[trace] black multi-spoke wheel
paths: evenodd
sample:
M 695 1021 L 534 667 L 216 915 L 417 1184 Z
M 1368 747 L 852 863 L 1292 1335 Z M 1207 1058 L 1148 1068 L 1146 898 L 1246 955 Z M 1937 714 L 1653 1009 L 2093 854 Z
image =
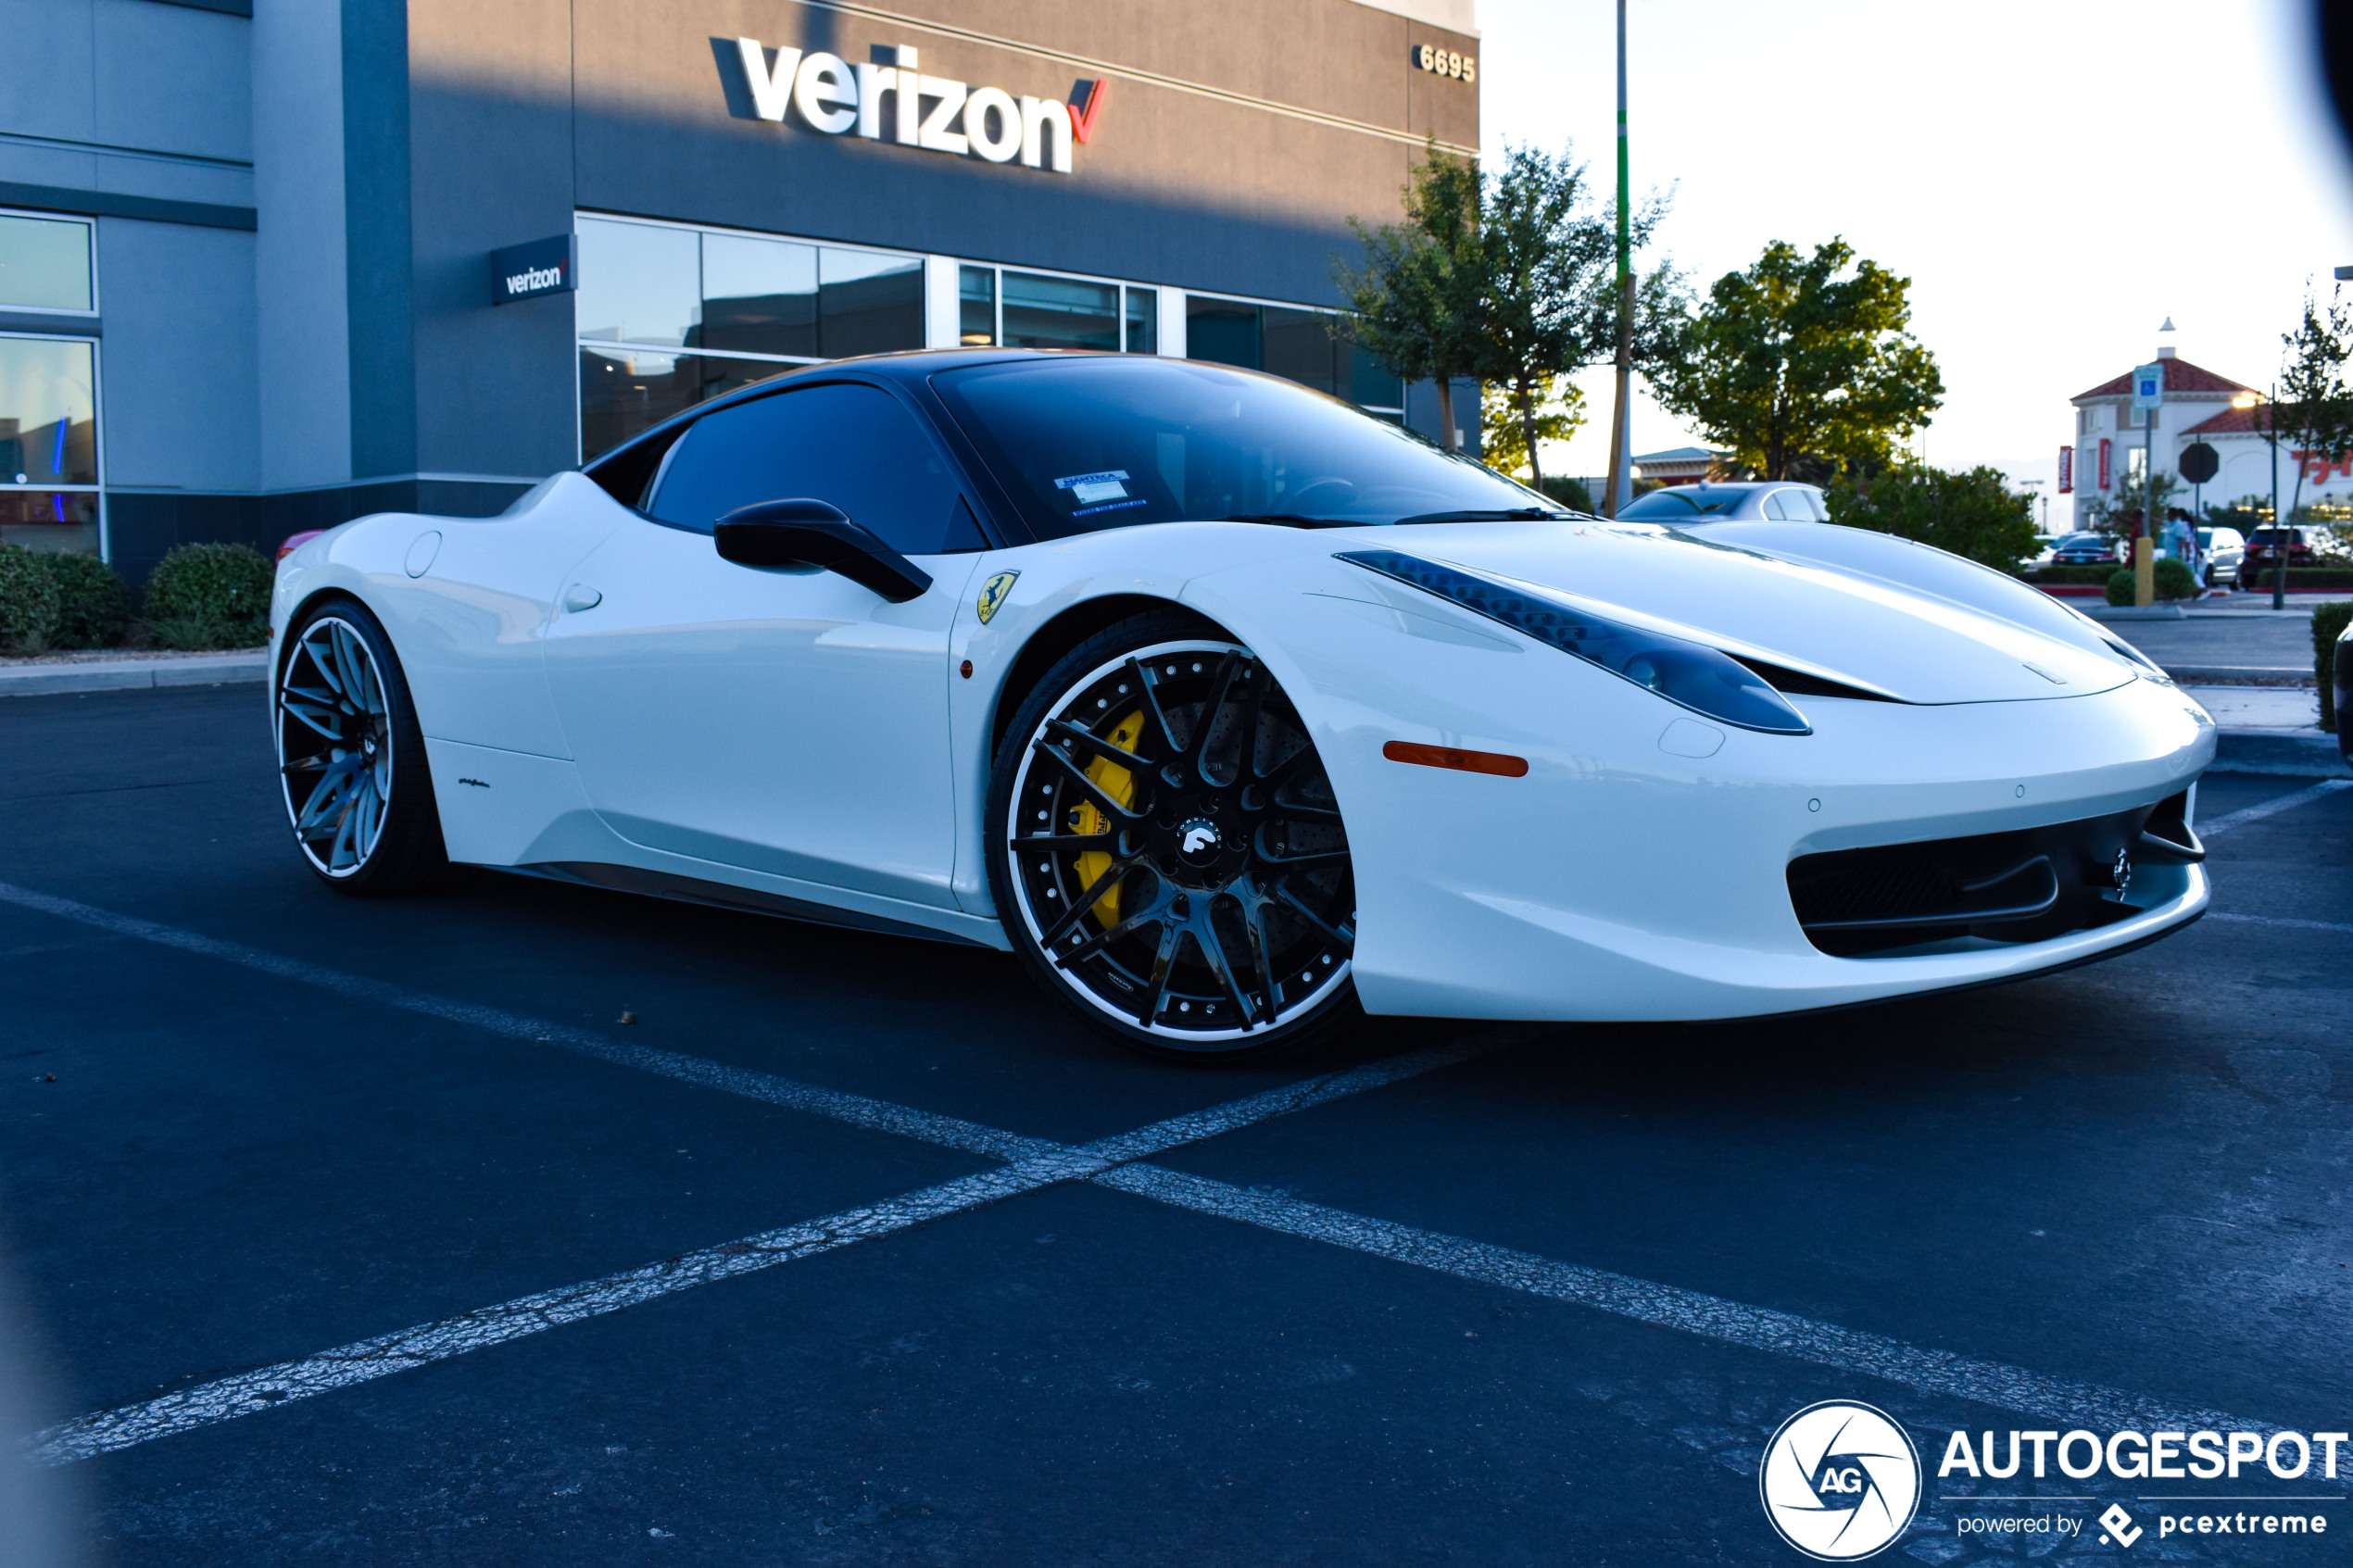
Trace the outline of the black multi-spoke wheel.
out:
M 996 765 L 989 808 L 989 870 L 1000 913 L 1018 952 L 1047 986 L 1098 1026 L 1144 1049 L 1197 1060 L 1265 1057 L 1298 1048 L 1353 1015 L 1354 887 L 1346 836 L 1331 787 L 1298 712 L 1250 650 L 1171 614 L 1143 616 L 1099 634 L 1064 658 L 1034 691 L 1006 734 Z
M 382 625 L 361 605 L 335 599 L 314 608 L 288 632 L 281 658 L 276 692 L 276 729 L 283 795 L 297 846 L 313 871 L 339 889 L 359 894 L 390 893 L 416 885 L 442 865 L 445 859 L 422 737 L 398 666 Z

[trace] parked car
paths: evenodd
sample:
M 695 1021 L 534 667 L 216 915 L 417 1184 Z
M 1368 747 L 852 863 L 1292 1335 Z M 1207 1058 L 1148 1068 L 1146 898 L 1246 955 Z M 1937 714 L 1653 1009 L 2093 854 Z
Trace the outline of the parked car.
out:
M 2316 565 L 2312 535 L 2318 531 L 2311 528 L 2273 526 L 2257 529 L 2246 541 L 2238 578 L 2239 585 L 2252 589 L 2268 590 L 2271 585 L 2268 575 L 2278 563 L 2280 553 L 2284 544 L 2290 571 Z
M 2058 541 L 2052 552 L 2052 565 L 2084 565 L 2114 563 L 2120 558 L 2119 542 L 2105 534 L 2085 532 L 2069 534 Z
M 2341 755 L 2349 765 L 2353 765 L 2353 720 L 2347 717 L 2353 714 L 2353 621 L 2349 621 L 2334 644 L 2333 682 L 2337 739 Z
M 1623 519 L 1667 522 L 1733 521 L 1828 521 L 1823 491 L 1810 484 L 1772 482 L 1704 482 L 1696 484 L 1663 486 L 1639 496 L 1618 514 Z
M 2203 562 L 2202 574 L 2205 586 L 2212 587 L 2222 582 L 2237 584 L 2246 545 L 2245 536 L 2237 530 L 2225 527 L 2208 527 L 2196 530 L 2198 547 Z

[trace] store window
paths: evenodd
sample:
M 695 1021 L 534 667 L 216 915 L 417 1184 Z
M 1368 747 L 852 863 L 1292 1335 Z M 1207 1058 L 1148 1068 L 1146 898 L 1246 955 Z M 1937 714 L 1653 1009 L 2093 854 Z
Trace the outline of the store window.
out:
M 39 550 L 77 550 L 95 553 L 101 549 L 95 408 L 96 345 L 89 340 L 0 335 L 0 542 Z
M 89 337 L 13 332 L 0 335 L 0 542 L 42 550 L 102 551 L 96 408 L 98 345 Z M 0 308 L 22 314 L 56 314 L 61 326 L 96 311 L 90 222 L 40 213 L 0 213 Z
M 1187 300 L 1186 341 L 1188 357 L 1273 373 L 1353 403 L 1371 412 L 1401 421 L 1403 416 L 1403 383 L 1358 345 L 1335 338 L 1330 332 L 1331 313 L 1190 295 Z
M 582 454 L 585 461 L 688 407 L 799 365 L 849 356 L 924 346 L 923 260 L 915 257 L 762 236 L 583 215 L 576 220 L 581 252 L 580 288 L 575 302 L 579 352 Z
M 1158 352 L 1158 291 L 1153 286 L 968 264 L 959 269 L 959 340 L 962 345 L 1154 354 Z

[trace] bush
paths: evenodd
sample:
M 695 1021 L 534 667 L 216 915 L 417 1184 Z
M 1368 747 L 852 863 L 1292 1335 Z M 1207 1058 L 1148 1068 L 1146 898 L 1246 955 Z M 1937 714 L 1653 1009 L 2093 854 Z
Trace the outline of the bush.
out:
M 1541 492 L 1556 503 L 1578 512 L 1594 514 L 1595 507 L 1592 495 L 1585 485 L 1577 479 L 1565 476 L 1546 476 L 1539 486 Z
M 46 568 L 40 555 L 13 545 L 0 544 L 0 652 L 25 654 L 46 653 L 58 634 L 61 614 L 57 577 Z
M 1892 468 L 1871 479 L 1841 479 L 1827 493 L 1831 522 L 1876 530 L 1930 545 L 2007 572 L 2038 553 L 2041 542 L 2031 519 L 2028 498 L 2009 494 L 2004 474 L 1986 465 L 1965 470 L 1943 470 L 1919 464 Z
M 2314 668 L 2319 688 L 2322 729 L 2334 734 L 2339 721 L 2334 703 L 2334 659 L 2337 641 L 2353 619 L 2353 600 L 2317 606 L 2312 616 L 2312 635 L 2315 657 Z
M 57 583 L 60 608 L 58 628 L 51 646 L 69 649 L 91 649 L 115 646 L 121 641 L 129 617 L 129 593 L 120 575 L 95 556 L 61 551 L 39 557 Z
M 144 615 L 156 643 L 169 649 L 251 648 L 265 643 L 274 570 L 269 559 L 246 545 L 216 543 L 182 545 L 166 555 L 148 578 Z
M 2202 588 L 2186 563 L 2164 557 L 2154 563 L 2155 599 L 2158 602 L 2196 598 Z M 2110 606 L 2128 607 L 2136 603 L 2135 571 L 2132 567 L 2116 569 L 2106 580 L 2106 596 Z

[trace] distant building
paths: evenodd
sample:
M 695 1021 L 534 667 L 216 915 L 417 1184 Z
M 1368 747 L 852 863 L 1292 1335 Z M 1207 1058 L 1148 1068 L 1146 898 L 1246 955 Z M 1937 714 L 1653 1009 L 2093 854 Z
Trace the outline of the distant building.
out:
M 1634 457 L 1633 462 L 1638 479 L 1660 485 L 1675 485 L 1697 483 L 1718 471 L 1730 459 L 1732 454 L 1699 446 L 1686 446 Z
M 2070 473 L 2076 526 L 2089 526 L 2098 509 L 2130 498 L 2145 482 L 2147 453 L 2153 449 L 2158 471 L 2179 479 L 2181 452 L 2196 442 L 2212 445 L 2219 463 L 2218 473 L 2196 491 L 2208 508 L 2254 497 L 2267 510 L 2272 492 L 2272 450 L 2262 432 L 2263 411 L 2257 390 L 2181 358 L 2167 345 L 2156 353 L 2165 370 L 2164 403 L 2158 410 L 2153 444 L 2144 414 L 2133 408 L 2130 370 L 2073 398 L 2074 430 Z M 2283 441 L 2277 454 L 2280 504 L 2290 506 L 2299 464 L 2306 470 L 2300 505 L 2353 508 L 2353 454 L 2323 459 Z M 2174 504 L 2189 506 L 2194 489 L 2183 480 Z

